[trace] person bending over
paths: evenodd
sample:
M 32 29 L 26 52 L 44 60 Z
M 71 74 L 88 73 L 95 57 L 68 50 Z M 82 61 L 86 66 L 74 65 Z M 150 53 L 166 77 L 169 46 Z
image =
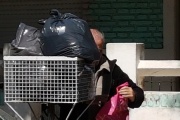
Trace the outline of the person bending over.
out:
M 90 29 L 96 44 L 101 54 L 101 56 L 99 62 L 95 67 L 97 77 L 96 75 L 97 80 L 98 78 L 96 93 L 98 97 L 95 98 L 99 100 L 95 100 L 95 101 L 99 101 L 98 103 L 100 104 L 96 105 L 96 104 L 91 105 L 95 107 L 90 108 L 90 111 L 95 111 L 92 113 L 93 112 L 88 112 L 93 114 L 89 115 L 92 116 L 91 119 L 91 120 L 95 119 L 96 114 L 97 114 L 100 109 L 112 96 L 116 94 L 116 87 L 126 82 L 128 82 L 129 86 L 127 87 L 123 87 L 117 92 L 123 96 L 123 97 L 128 99 L 128 107 L 133 108 L 139 108 L 144 100 L 144 91 L 132 81 L 126 73 L 122 71 L 122 69 L 116 64 L 116 60 L 109 60 L 107 56 L 102 52 L 103 50 L 103 46 L 105 42 L 105 40 L 104 36 L 99 30 L 95 29 Z M 99 90 L 98 88 L 99 86 Z
M 128 99 L 128 107 L 133 108 L 139 108 L 144 100 L 144 91 L 139 87 L 130 79 L 126 73 L 122 71 L 120 67 L 116 64 L 116 60 L 109 60 L 107 56 L 103 53 L 103 45 L 105 41 L 104 36 L 99 30 L 95 29 L 90 29 L 93 37 L 101 55 L 99 62 L 95 65 L 95 76 L 97 81 L 96 96 L 94 101 L 91 105 L 82 115 L 79 119 L 80 120 L 95 120 L 97 114 L 102 107 L 112 96 L 116 94 L 116 87 L 126 82 L 128 82 L 129 86 L 127 87 L 123 87 L 117 92 L 123 96 L 123 97 Z M 81 113 L 82 113 L 89 103 L 85 102 L 81 102 L 83 103 L 78 103 L 73 110 L 73 111 L 68 120 L 76 120 Z M 65 120 L 66 117 L 68 113 L 72 106 L 72 104 L 61 104 L 60 107 L 60 120 Z

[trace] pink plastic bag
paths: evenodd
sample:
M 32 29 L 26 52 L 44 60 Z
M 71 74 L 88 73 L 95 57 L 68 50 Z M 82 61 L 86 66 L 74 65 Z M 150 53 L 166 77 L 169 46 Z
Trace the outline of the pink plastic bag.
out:
M 101 109 L 97 115 L 96 118 L 96 120 L 129 120 L 128 102 L 127 99 L 123 98 L 118 92 L 121 88 L 125 86 L 129 86 L 128 85 L 127 81 L 126 83 L 119 85 L 116 89 L 116 91 L 117 93 L 112 97 L 111 98 Z

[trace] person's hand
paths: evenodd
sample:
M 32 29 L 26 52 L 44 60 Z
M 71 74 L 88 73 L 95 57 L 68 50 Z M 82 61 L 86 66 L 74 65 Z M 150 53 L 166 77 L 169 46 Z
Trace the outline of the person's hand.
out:
M 125 98 L 128 98 L 132 103 L 135 99 L 135 94 L 132 88 L 130 87 L 124 86 L 126 87 L 122 87 L 118 92 L 120 94 Z

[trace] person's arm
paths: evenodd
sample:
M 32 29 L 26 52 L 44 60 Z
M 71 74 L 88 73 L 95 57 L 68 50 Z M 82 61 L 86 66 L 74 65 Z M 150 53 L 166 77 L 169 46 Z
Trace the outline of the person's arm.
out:
M 132 93 L 131 94 L 135 95 L 132 97 L 133 96 L 129 96 L 131 97 L 127 96 L 129 99 L 128 106 L 131 108 L 135 108 L 140 107 L 144 99 L 144 91 L 139 87 L 129 78 L 127 74 L 123 72 L 119 66 L 115 65 L 112 75 L 113 80 L 114 78 L 114 82 L 115 86 L 117 86 L 126 82 L 130 83 L 129 84 L 129 87 L 131 88 L 124 88 L 124 91 L 130 91 L 130 93 L 132 89 Z

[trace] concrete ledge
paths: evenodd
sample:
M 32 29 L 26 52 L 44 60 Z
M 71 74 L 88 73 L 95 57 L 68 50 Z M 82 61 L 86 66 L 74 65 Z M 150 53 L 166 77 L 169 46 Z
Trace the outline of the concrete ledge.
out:
M 140 108 L 130 109 L 130 120 L 178 120 L 180 117 L 180 92 L 161 92 L 149 91 L 145 91 L 145 99 L 143 103 Z
M 130 120 L 179 120 L 180 116 L 180 109 L 176 108 L 139 108 L 135 109 L 131 109 L 130 112 L 131 114 L 129 116 Z
M 138 75 L 141 76 L 180 76 L 180 61 L 176 60 L 140 60 L 139 64 L 138 65 Z

